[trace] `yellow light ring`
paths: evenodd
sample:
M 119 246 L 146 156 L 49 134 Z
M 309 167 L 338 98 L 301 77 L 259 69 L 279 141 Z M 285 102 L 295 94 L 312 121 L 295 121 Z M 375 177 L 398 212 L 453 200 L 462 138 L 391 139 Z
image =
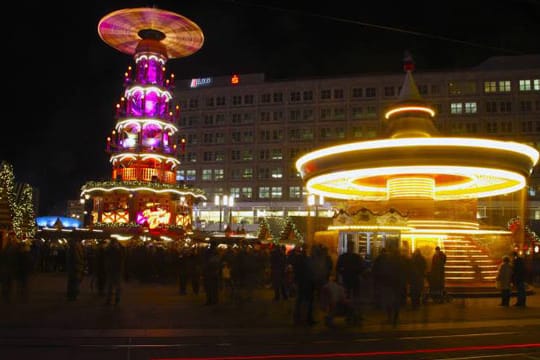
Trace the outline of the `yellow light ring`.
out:
M 120 191 L 131 192 L 146 191 L 161 194 L 173 193 L 174 194 L 186 196 L 186 195 L 190 195 L 196 198 L 200 198 L 206 201 L 206 196 L 189 191 L 182 191 L 175 189 L 155 189 L 148 187 L 137 187 L 133 188 L 121 186 L 115 186 L 110 188 L 100 187 L 89 188 L 82 191 L 81 196 L 95 192 L 111 192 Z
M 397 114 L 404 112 L 424 112 L 428 114 L 432 117 L 436 116 L 435 115 L 435 111 L 431 108 L 423 106 L 405 106 L 396 108 L 390 110 L 385 113 L 385 119 L 389 119 L 392 115 Z
M 384 160 L 396 158 L 400 161 L 409 160 L 412 164 L 419 161 L 433 161 L 435 154 L 446 160 L 453 160 L 454 165 L 466 165 L 459 162 L 470 159 L 472 154 L 479 154 L 482 162 L 491 158 L 493 163 L 502 162 L 513 168 L 522 168 L 521 173 L 530 173 L 532 167 L 538 162 L 539 152 L 531 146 L 513 142 L 472 138 L 459 138 L 438 137 L 434 138 L 406 138 L 378 140 L 350 143 L 316 150 L 301 157 L 296 161 L 296 168 L 301 174 L 303 178 L 308 177 L 315 172 L 327 171 L 327 169 L 339 168 L 343 170 L 343 165 L 366 163 L 377 163 Z M 520 164 L 512 165 L 513 161 Z M 471 159 L 476 162 L 480 159 Z
M 526 183 L 525 177 L 515 172 L 505 170 L 482 167 L 444 166 L 433 165 L 431 166 L 401 166 L 361 169 L 338 171 L 313 177 L 306 182 L 306 188 L 308 192 L 331 198 L 355 200 L 370 200 L 381 201 L 387 199 L 387 191 L 385 186 L 365 191 L 361 188 L 354 186 L 353 182 L 366 177 L 380 176 L 385 177 L 394 175 L 413 174 L 439 175 L 444 174 L 458 174 L 466 177 L 475 176 L 478 181 L 474 183 L 468 182 L 464 183 L 462 188 L 453 187 L 449 190 L 443 186 L 435 188 L 435 200 L 448 200 L 469 199 L 499 195 L 517 191 L 524 187 Z

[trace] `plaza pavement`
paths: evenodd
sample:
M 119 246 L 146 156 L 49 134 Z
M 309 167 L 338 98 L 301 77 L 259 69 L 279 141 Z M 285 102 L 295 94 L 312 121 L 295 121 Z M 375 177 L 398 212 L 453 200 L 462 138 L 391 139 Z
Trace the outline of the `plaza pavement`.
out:
M 142 284 L 135 281 L 124 283 L 122 299 L 118 306 L 105 306 L 104 298 L 91 291 L 88 279 L 83 282 L 79 298 L 72 303 L 65 300 L 66 274 L 57 273 L 33 274 L 30 284 L 28 301 L 20 303 L 15 293 L 13 303 L 0 304 L 0 338 L 105 337 L 159 337 L 255 335 L 274 334 L 282 335 L 304 332 L 313 334 L 328 331 L 323 324 L 323 315 L 316 306 L 315 318 L 319 322 L 312 328 L 292 324 L 292 313 L 294 299 L 278 302 L 272 301 L 273 292 L 267 288 L 255 290 L 252 301 L 237 304 L 221 296 L 219 305 L 206 306 L 204 293 L 179 296 L 175 284 Z M 526 308 L 499 306 L 499 297 L 455 298 L 449 302 L 441 304 L 427 303 L 417 310 L 412 310 L 408 304 L 402 309 L 398 326 L 393 328 L 386 323 L 384 313 L 366 301 L 363 305 L 363 320 L 359 325 L 347 326 L 341 318 L 336 321 L 338 331 L 372 332 L 385 331 L 405 331 L 435 329 L 454 329 L 462 327 L 496 327 L 519 323 L 525 325 L 540 324 L 540 297 L 538 288 L 533 288 L 534 293 L 528 296 Z

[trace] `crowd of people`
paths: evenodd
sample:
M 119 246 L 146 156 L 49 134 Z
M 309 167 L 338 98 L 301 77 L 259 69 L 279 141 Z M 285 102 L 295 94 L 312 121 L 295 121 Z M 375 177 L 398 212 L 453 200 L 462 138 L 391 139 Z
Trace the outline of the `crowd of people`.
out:
M 62 244 L 38 241 L 30 243 L 17 241 L 12 233 L 4 239 L 0 259 L 0 279 L 2 283 L 2 297 L 5 302 L 13 301 L 14 293 L 18 293 L 22 302 L 28 298 L 28 278 L 32 272 L 66 272 L 66 301 L 76 301 L 80 295 L 82 279 L 88 279 L 91 291 L 102 297 L 104 304 L 117 305 L 121 302 L 122 284 L 131 281 L 176 284 L 179 296 L 204 294 L 204 304 L 210 306 L 226 301 L 241 303 L 252 300 L 255 289 L 266 288 L 272 291 L 274 301 L 291 301 L 294 324 L 312 326 L 317 322 L 314 316 L 316 305 L 325 313 L 325 325 L 332 327 L 336 316 L 344 316 L 348 322 L 362 321 L 362 299 L 371 298 L 374 305 L 386 313 L 388 322 L 395 325 L 398 321 L 400 309 L 408 303 L 414 310 L 423 305 L 429 297 L 435 302 L 441 302 L 445 289 L 445 269 L 446 255 L 438 246 L 429 262 L 418 248 L 411 255 L 395 247 L 381 248 L 370 262 L 354 250 L 353 242 L 348 243 L 346 251 L 333 260 L 326 245 L 315 244 L 307 248 L 300 245 L 288 250 L 284 245 L 263 245 L 256 243 L 243 243 L 224 247 L 212 242 L 203 246 L 179 246 L 173 242 L 166 244 L 162 243 L 129 241 L 121 243 L 113 238 L 85 243 L 74 238 Z M 514 286 L 518 293 L 516 306 L 525 306 L 525 292 L 526 270 L 522 258 L 515 254 L 513 258 L 505 257 L 499 268 L 497 279 L 501 290 L 501 305 L 508 306 L 511 290 Z

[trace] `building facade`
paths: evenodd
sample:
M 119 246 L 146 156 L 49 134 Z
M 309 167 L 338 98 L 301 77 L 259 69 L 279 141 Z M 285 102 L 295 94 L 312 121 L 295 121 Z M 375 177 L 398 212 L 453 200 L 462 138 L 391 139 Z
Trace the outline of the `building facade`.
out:
M 332 203 L 308 204 L 302 181 L 295 167 L 296 160 L 302 155 L 315 149 L 353 141 L 363 141 L 380 137 L 384 128 L 382 119 L 385 109 L 397 99 L 402 81 L 401 68 L 392 73 L 348 75 L 343 77 L 276 80 L 266 80 L 264 74 L 243 74 L 182 80 L 177 82 L 174 97 L 180 101 L 181 111 L 179 128 L 180 136 L 185 139 L 185 148 L 182 152 L 177 178 L 187 184 L 203 189 L 209 200 L 195 209 L 195 216 L 204 221 L 217 222 L 219 217 L 227 216 L 234 223 L 255 223 L 260 216 L 307 216 L 309 209 L 324 217 Z M 472 68 L 435 71 L 416 70 L 415 77 L 420 94 L 437 110 L 436 127 L 445 136 L 476 137 L 511 140 L 527 144 L 540 150 L 540 55 L 493 57 Z M 516 204 L 516 194 L 479 203 L 478 217 L 494 223 L 522 214 Z M 532 176 L 527 191 L 526 216 L 532 223 L 540 218 L 540 180 L 536 170 Z M 216 196 L 224 194 L 235 197 L 234 205 L 224 208 L 211 200 Z

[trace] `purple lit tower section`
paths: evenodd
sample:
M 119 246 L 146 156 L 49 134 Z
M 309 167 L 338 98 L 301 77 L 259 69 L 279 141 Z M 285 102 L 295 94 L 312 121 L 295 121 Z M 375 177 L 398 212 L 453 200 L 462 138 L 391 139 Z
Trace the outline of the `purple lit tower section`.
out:
M 183 150 L 184 142 L 178 140 L 178 128 L 179 106 L 174 106 L 171 93 L 174 86 L 174 75 L 166 76 L 166 63 L 171 59 L 189 56 L 201 48 L 204 40 L 203 33 L 195 23 L 179 14 L 154 8 L 132 8 L 112 12 L 101 19 L 98 26 L 98 34 L 104 42 L 122 52 L 133 56 L 134 65 L 128 67 L 124 77 L 124 93 L 116 107 L 116 124 L 111 136 L 107 138 L 107 148 L 112 166 L 112 182 L 89 182 L 82 187 L 81 198 L 88 203 L 88 210 L 91 220 L 86 222 L 93 225 L 111 227 L 128 224 L 166 231 L 175 226 L 190 228 L 192 206 L 199 199 L 206 199 L 201 191 L 176 182 L 176 171 L 179 166 L 178 152 Z
M 155 181 L 172 184 L 176 183 L 175 176 L 175 170 L 179 164 L 177 153 L 179 151 L 177 135 L 178 129 L 176 125 L 179 113 L 179 105 L 173 107 L 171 92 L 174 85 L 174 74 L 165 80 L 165 66 L 167 58 L 150 46 L 139 47 L 134 57 L 135 63 L 135 70 L 130 66 L 125 74 L 125 92 L 117 106 L 116 115 L 117 123 L 115 129 L 107 140 L 107 149 L 111 155 L 110 160 L 113 166 L 112 178 L 116 180 L 131 181 Z M 140 43 L 145 44 L 145 40 Z

